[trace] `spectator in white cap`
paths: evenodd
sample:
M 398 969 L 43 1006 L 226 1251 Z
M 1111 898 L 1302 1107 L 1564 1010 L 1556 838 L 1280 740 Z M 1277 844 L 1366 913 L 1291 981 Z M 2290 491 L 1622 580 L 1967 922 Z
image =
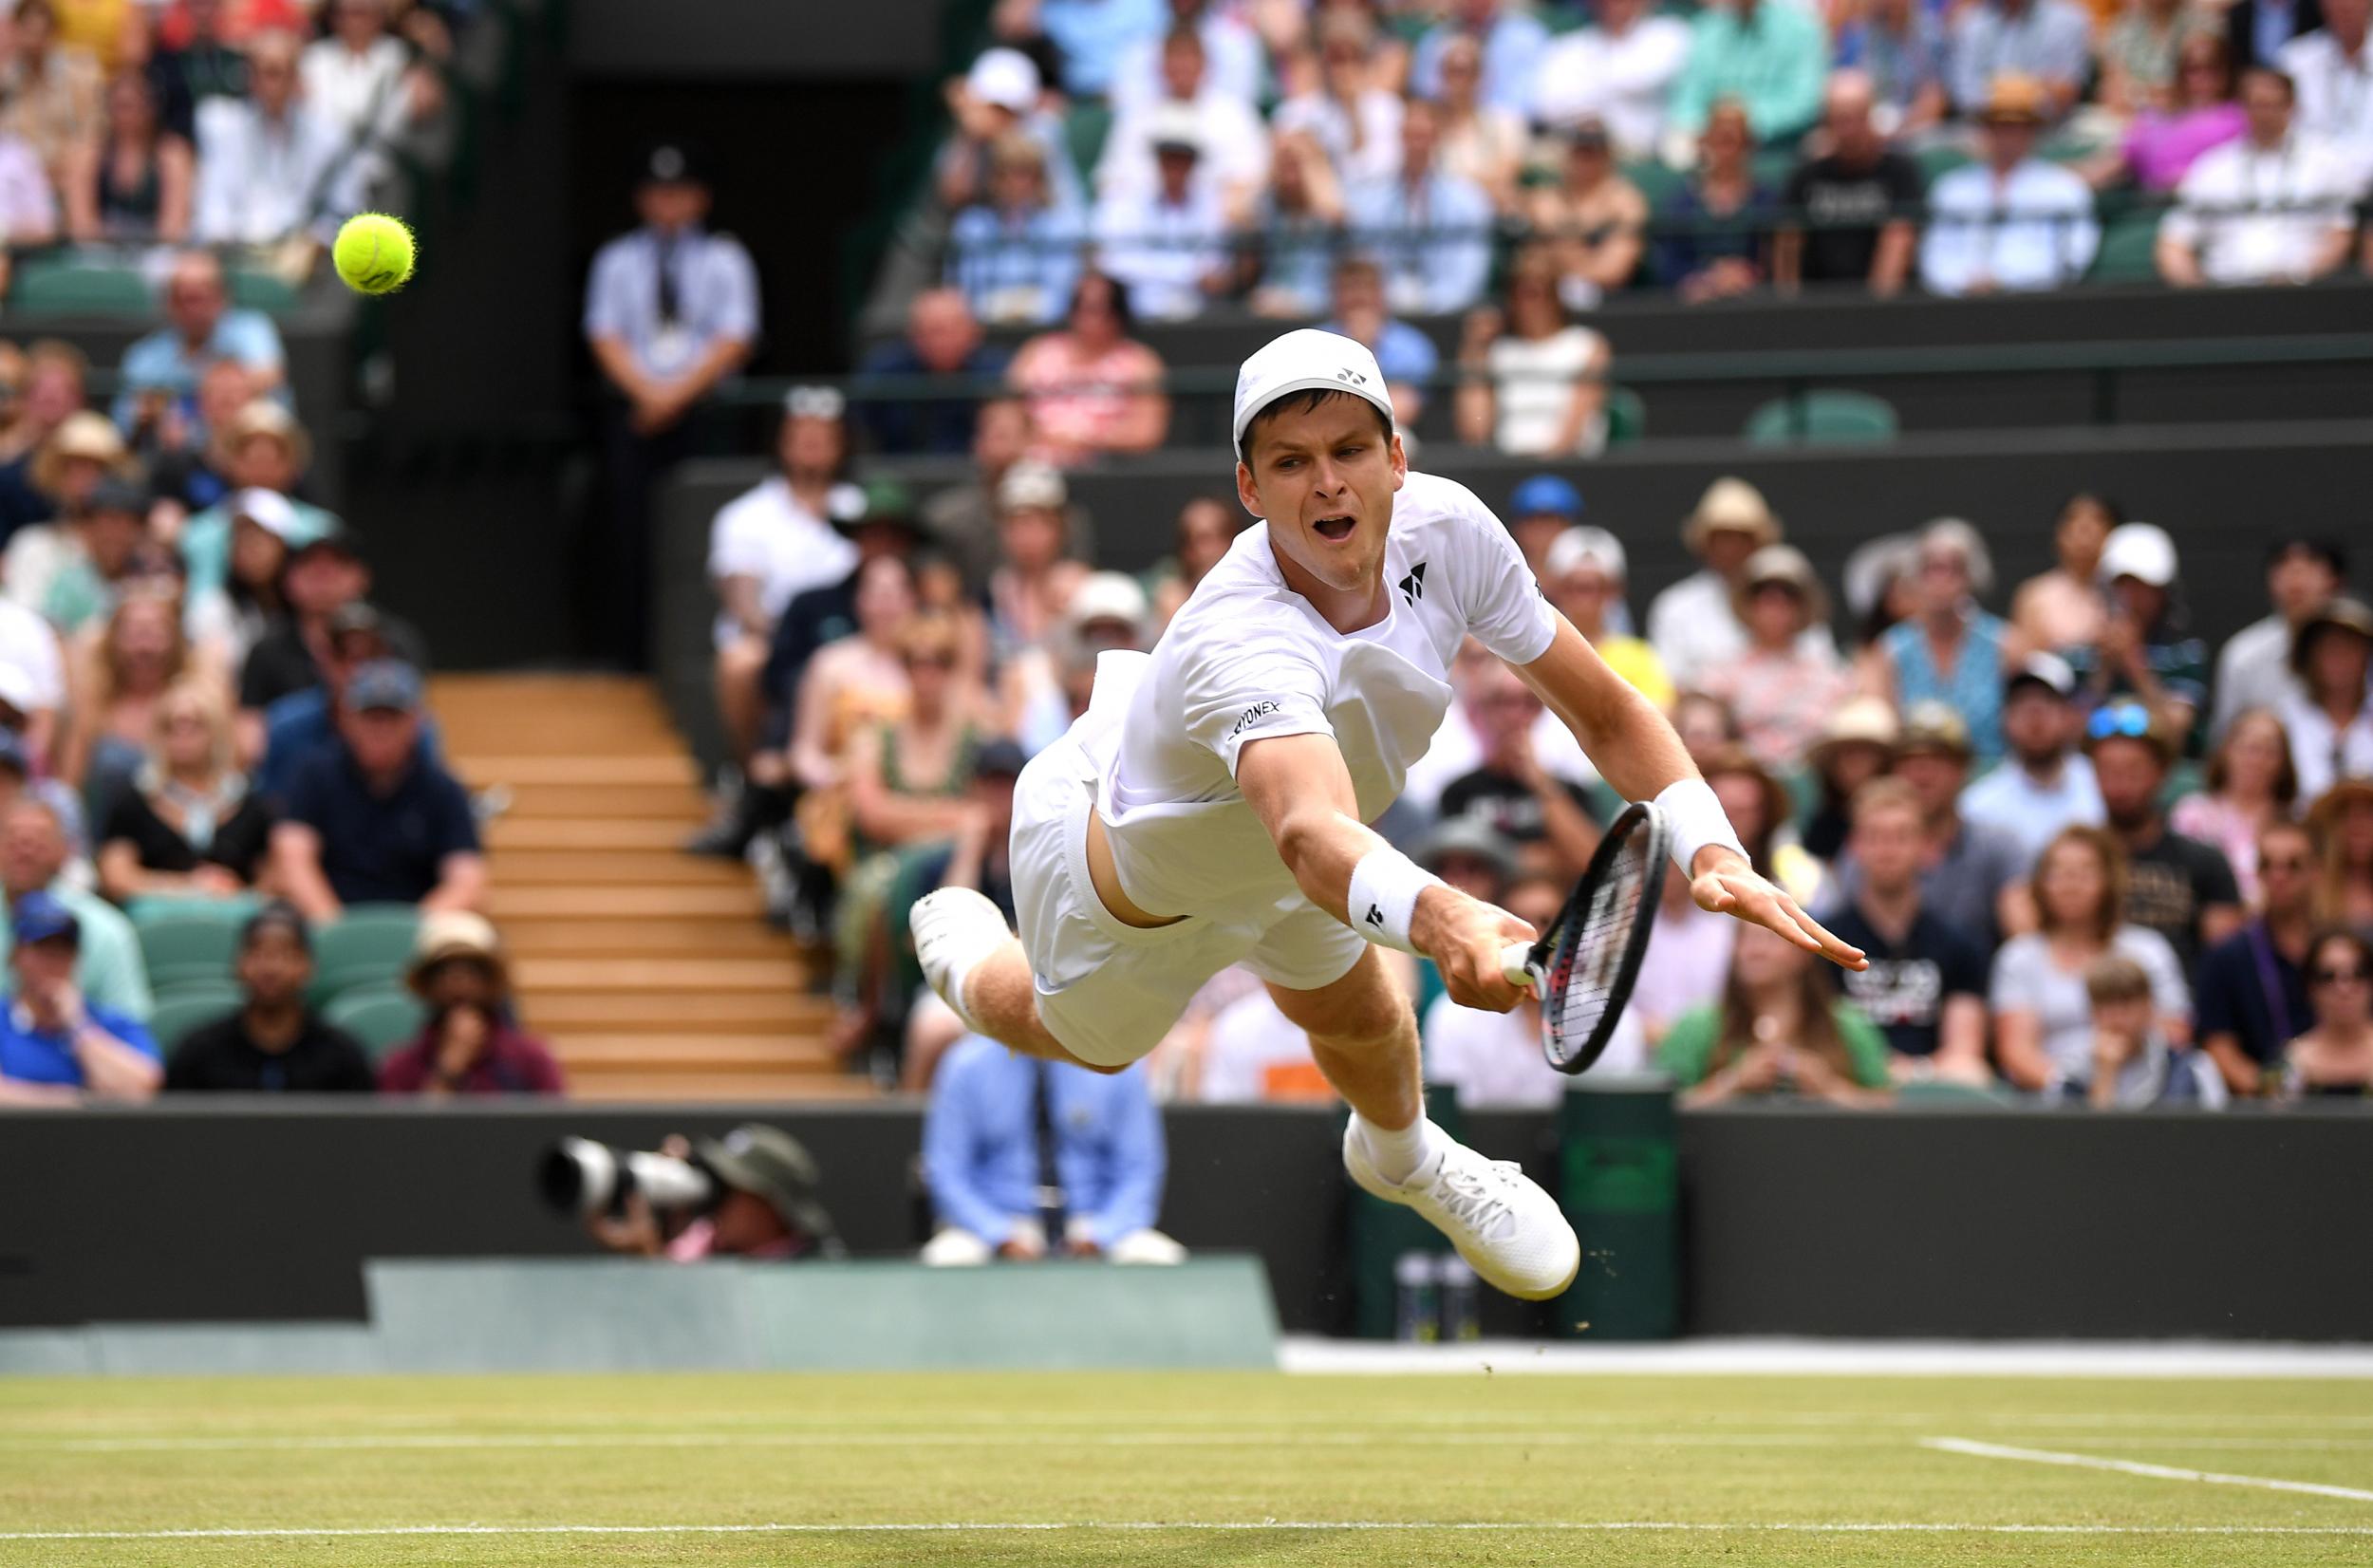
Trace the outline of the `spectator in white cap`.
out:
M 1099 200 L 1127 190 L 1150 191 L 1160 183 L 1156 140 L 1177 122 L 1191 121 L 1203 161 L 1197 177 L 1214 185 L 1230 221 L 1244 219 L 1267 177 L 1270 155 L 1269 133 L 1251 104 L 1210 83 L 1205 46 L 1193 28 L 1175 28 L 1162 39 L 1160 97 L 1130 107 L 1114 120 L 1093 176 Z
M 1701 569 L 1662 591 L 1651 605 L 1647 633 L 1676 688 L 1696 688 L 1713 668 L 1744 652 L 1749 639 L 1732 606 L 1747 562 L 1761 548 L 1782 541 L 1784 527 L 1760 491 L 1744 479 L 1727 476 L 1713 481 L 1681 529 L 1684 545 L 1704 563 Z M 1835 645 L 1825 625 L 1807 626 L 1801 640 L 1807 657 L 1835 656 Z
M 1610 531 L 1593 526 L 1577 526 L 1566 529 L 1550 544 L 1541 577 L 1544 592 L 1617 674 L 1662 710 L 1671 710 L 1674 686 L 1654 649 L 1645 641 L 1623 629 L 1628 560 L 1620 541 Z
M 1142 315 L 1159 319 L 1184 319 L 1199 314 L 1209 298 L 1227 291 L 1234 281 L 1233 258 L 1227 245 L 1232 228 L 1216 182 L 1201 176 L 1204 149 L 1198 118 L 1186 104 L 1171 103 L 1160 105 L 1147 118 L 1158 176 L 1150 188 L 1129 181 L 1106 192 L 1096 206 L 1093 228 L 1101 267 L 1130 289 L 1132 304 Z
M 1076 213 L 1084 204 L 1084 190 L 1070 155 L 1060 117 L 1045 108 L 1040 72 L 1029 56 L 1014 48 L 994 47 L 978 56 L 966 73 L 947 82 L 944 92 L 954 125 L 937 158 L 933 187 L 944 208 L 951 214 L 996 199 L 992 188 L 996 148 L 1016 136 L 1039 150 L 1048 196 L 1055 209 Z
M 2008 752 L 2002 763 L 1964 790 L 1960 803 L 1962 817 L 2017 839 L 2028 867 L 2062 830 L 2072 826 L 2100 827 L 2106 818 L 2091 761 L 2079 748 L 2083 719 L 2076 704 L 2077 680 L 2067 663 L 2052 653 L 2032 653 L 2007 668 L 2000 701 L 2001 727 Z
M 988 592 L 992 652 L 1000 663 L 1031 646 L 1048 646 L 1063 613 L 1088 573 L 1087 567 L 1068 555 L 1067 488 L 1060 473 L 1049 465 L 1027 461 L 1012 466 L 1000 484 L 997 498 L 1000 564 L 990 575 Z
M 2104 545 L 2098 575 L 2108 590 L 2110 607 L 2099 647 L 2064 649 L 2093 703 L 2129 696 L 2148 705 L 2159 726 L 2174 737 L 2188 737 L 2205 704 L 2209 671 L 2205 643 L 2190 633 L 2178 586 L 2178 559 L 2174 542 L 2164 530 L 2146 522 L 2127 522 L 2115 529 Z

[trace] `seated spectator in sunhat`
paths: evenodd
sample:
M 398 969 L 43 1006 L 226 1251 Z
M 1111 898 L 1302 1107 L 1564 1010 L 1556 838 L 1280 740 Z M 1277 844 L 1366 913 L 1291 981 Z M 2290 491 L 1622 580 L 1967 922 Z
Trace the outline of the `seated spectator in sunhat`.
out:
M 428 1015 L 419 1033 L 382 1064 L 379 1086 L 386 1092 L 429 1094 L 561 1093 L 564 1087 L 561 1071 L 548 1044 L 520 1028 L 514 1012 L 511 970 L 497 932 L 482 916 L 458 908 L 424 913 L 404 983 L 426 1004 Z
M 1706 673 L 1701 689 L 1728 702 L 1736 716 L 1746 745 L 1766 767 L 1784 774 L 1797 768 L 1830 716 L 1851 692 L 1850 677 L 1831 659 L 1804 651 L 1804 633 L 1827 625 L 1827 597 L 1806 556 L 1792 547 L 1781 543 L 1760 549 L 1746 566 L 1732 611 L 1748 629 L 1749 645 L 1737 656 Z
M 1850 806 L 1858 791 L 1891 769 L 1899 727 L 1894 710 L 1883 699 L 1857 695 L 1835 707 L 1804 756 L 1817 794 L 1802 831 L 1806 851 L 1824 863 L 1834 861 L 1843 849 L 1851 824 Z
M 2373 776 L 2373 609 L 2355 597 L 2339 596 L 2308 616 L 2293 635 L 2289 663 L 2299 685 L 2281 700 L 2276 711 L 2288 735 L 2301 797 L 2316 799 L 2341 778 Z
M 82 961 L 82 925 L 76 914 L 53 895 L 36 890 L 12 899 L 9 914 L 11 999 L 0 1014 L 0 1104 L 77 1104 L 86 1100 L 141 1101 L 153 1097 L 163 1076 L 156 1045 L 140 1020 L 86 999 L 76 978 Z
M 1759 490 L 1743 479 L 1728 476 L 1714 480 L 1681 528 L 1683 545 L 1703 563 L 1700 569 L 1659 593 L 1650 607 L 1648 635 L 1677 690 L 1699 690 L 1708 673 L 1746 650 L 1749 639 L 1734 608 L 1734 595 L 1747 562 L 1760 549 L 1784 540 L 1784 527 Z M 1835 647 L 1825 627 L 1808 627 L 1803 638 L 1808 655 L 1826 649 L 1834 659 Z
M 2017 840 L 2003 831 L 1965 818 L 1958 798 L 1969 775 L 1972 748 L 1957 713 L 1940 702 L 1917 703 L 1903 717 L 1896 751 L 1896 772 L 1917 793 L 1926 821 L 1929 845 L 1922 879 L 1923 900 L 1943 921 L 1990 949 L 2010 910 L 2006 897 L 2025 877 L 2029 858 Z M 1843 898 L 1856 896 L 1859 873 L 1850 850 L 1836 865 L 1836 881 Z
M 306 999 L 315 972 L 310 932 L 303 917 L 292 905 L 275 902 L 258 910 L 242 927 L 231 972 L 244 994 L 240 1005 L 216 1020 L 197 1027 L 173 1045 L 164 1085 L 169 1092 L 212 1092 L 244 1093 L 372 1093 L 378 1086 L 366 1051 L 351 1036 L 321 1019 Z
M 327 512 L 295 495 L 311 460 L 310 439 L 289 410 L 267 399 L 255 399 L 239 411 L 232 422 L 228 441 L 230 466 L 224 476 L 232 493 L 259 488 L 289 497 L 295 521 L 289 531 L 292 547 L 333 531 L 338 521 Z M 177 543 L 187 564 L 192 593 L 221 589 L 228 576 L 232 512 L 226 500 L 188 517 Z
M 1945 174 L 1930 190 L 1929 223 L 1919 252 L 1921 283 L 1933 293 L 1955 297 L 2001 292 L 2047 290 L 2065 287 L 2082 279 L 2099 249 L 2101 235 L 2091 191 L 2076 173 L 2037 157 L 2034 149 L 2046 116 L 2046 92 L 2032 77 L 1997 76 L 1979 115 L 1982 160 Z M 2063 9 L 2074 9 L 2062 0 L 2044 0 Z

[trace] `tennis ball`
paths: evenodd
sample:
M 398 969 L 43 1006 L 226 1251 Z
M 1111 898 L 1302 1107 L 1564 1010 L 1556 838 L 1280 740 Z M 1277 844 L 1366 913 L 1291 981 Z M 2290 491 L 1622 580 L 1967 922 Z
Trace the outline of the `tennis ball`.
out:
M 341 278 L 352 290 L 377 296 L 399 289 L 412 275 L 415 263 L 414 234 L 402 221 L 385 214 L 366 213 L 350 217 L 341 228 L 333 245 L 333 264 Z

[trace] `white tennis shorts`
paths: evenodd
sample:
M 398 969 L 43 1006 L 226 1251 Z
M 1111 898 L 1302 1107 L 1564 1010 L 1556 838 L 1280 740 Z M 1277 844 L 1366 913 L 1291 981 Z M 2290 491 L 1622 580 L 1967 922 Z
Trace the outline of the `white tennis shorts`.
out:
M 1224 921 L 1194 916 L 1153 930 L 1130 926 L 1112 917 L 1093 889 L 1086 857 L 1087 826 L 1114 736 L 1146 656 L 1107 654 L 1100 659 L 1091 709 L 1026 766 L 1016 786 L 1010 854 L 1019 933 L 1034 977 L 1041 1017 L 1056 1038 L 1082 1061 L 1117 1068 L 1144 1056 L 1163 1038 L 1200 986 L 1229 964 L 1242 962 L 1265 981 L 1293 990 L 1315 990 L 1337 980 L 1357 962 L 1367 943 L 1357 933 L 1297 893 L 1254 919 Z

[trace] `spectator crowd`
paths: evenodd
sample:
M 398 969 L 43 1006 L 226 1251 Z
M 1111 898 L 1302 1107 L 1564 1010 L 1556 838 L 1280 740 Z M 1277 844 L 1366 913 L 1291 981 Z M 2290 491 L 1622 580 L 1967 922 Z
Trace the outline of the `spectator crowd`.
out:
M 944 230 L 944 281 L 990 324 L 1068 327 L 1083 271 L 1120 286 L 1137 316 L 1176 320 L 1229 300 L 1264 316 L 1315 319 L 1334 308 L 1329 273 L 1346 258 L 1373 267 L 1389 312 L 1468 313 L 1462 369 L 1492 380 L 1568 378 L 1592 366 L 1582 349 L 1557 345 L 1567 316 L 1630 287 L 1659 287 L 1691 303 L 1803 286 L 1956 295 L 2065 288 L 2101 265 L 2184 285 L 2308 281 L 2364 261 L 2359 210 L 2373 177 L 2373 77 L 2365 0 L 2280 6 L 2250 0 L 1721 0 L 1662 11 L 1641 0 L 1531 5 L 1523 0 L 1006 0 L 992 9 L 990 44 L 946 89 L 954 127 L 940 153 L 930 199 Z M 1502 447 L 1542 455 L 1596 449 L 1590 409 L 1502 420 Z

